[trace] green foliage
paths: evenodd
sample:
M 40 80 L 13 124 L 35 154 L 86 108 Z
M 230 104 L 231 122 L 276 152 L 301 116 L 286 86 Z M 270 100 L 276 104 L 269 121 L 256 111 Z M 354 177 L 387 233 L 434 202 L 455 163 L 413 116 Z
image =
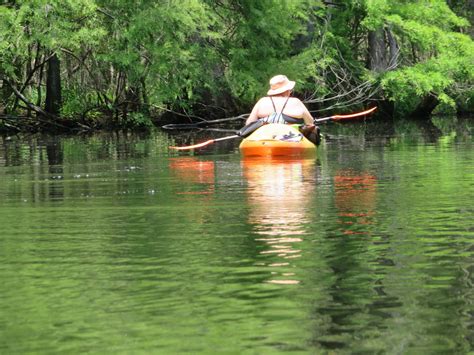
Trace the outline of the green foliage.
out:
M 63 100 L 62 115 L 69 118 L 107 111 L 114 117 L 122 115 L 122 110 L 140 113 L 121 123 L 136 126 L 148 125 L 148 117 L 140 114 L 155 106 L 190 112 L 197 107 L 219 106 L 224 113 L 227 109 L 247 110 L 267 90 L 270 77 L 277 74 L 285 74 L 298 83 L 296 90 L 308 97 L 344 96 L 363 82 L 367 82 L 376 98 L 384 97 L 394 101 L 400 111 L 411 111 L 428 95 L 436 96 L 444 109 L 473 108 L 474 50 L 472 39 L 466 33 L 470 21 L 455 14 L 444 0 L 347 0 L 327 3 L 320 0 L 170 0 L 164 1 L 142 0 L 24 0 L 0 6 L 0 73 L 20 88 L 31 102 L 44 101 L 44 89 L 48 57 L 55 52 L 61 61 Z M 393 34 L 400 50 L 397 67 L 374 73 L 367 69 L 369 46 L 368 36 L 371 30 Z M 13 107 L 16 101 L 11 92 L 4 91 L 1 99 L 6 106 Z M 467 7 L 458 1 L 450 1 L 458 14 L 468 14 Z
M 15 10 L 4 6 L 0 6 L 0 73 L 11 78 L 15 78 L 16 76 L 15 56 L 20 55 L 25 56 L 26 51 L 24 47 L 17 48 L 22 45 L 21 32 L 22 30 L 21 25 L 17 20 Z
M 215 9 L 219 17 L 229 21 L 220 23 L 221 30 L 228 34 L 220 43 L 219 48 L 221 52 L 225 53 L 224 64 L 226 68 L 225 77 L 233 95 L 246 102 L 250 103 L 266 92 L 269 78 L 280 73 L 284 73 L 301 82 L 308 76 L 303 67 L 309 67 L 312 60 L 308 61 L 310 53 L 315 53 L 311 48 L 311 41 L 300 49 L 295 49 L 295 39 L 307 35 L 307 24 L 311 11 L 307 11 L 321 2 L 298 0 L 290 1 L 270 0 L 258 1 L 242 0 L 234 2 L 229 2 L 229 6 L 222 6 Z M 305 54 L 305 50 L 309 48 L 309 52 Z
M 399 67 L 395 70 L 384 73 L 380 79 L 383 88 L 390 99 L 397 103 L 398 108 L 402 111 L 409 111 L 415 108 L 422 98 L 428 95 L 435 95 L 443 105 L 451 107 L 462 105 L 472 94 L 472 84 L 474 77 L 474 44 L 470 37 L 454 31 L 458 28 L 469 26 L 468 21 L 455 15 L 444 1 L 438 0 L 410 2 L 402 1 L 367 0 L 368 17 L 363 21 L 367 28 L 371 30 L 382 27 L 388 27 L 396 36 L 401 52 Z
M 62 94 L 63 104 L 62 102 L 61 115 L 62 117 L 72 119 L 76 117 L 83 117 L 86 119 L 93 120 L 97 119 L 98 113 L 96 106 L 96 94 L 92 92 L 81 92 L 79 88 L 68 87 L 67 89 L 63 90 Z
M 133 112 L 126 116 L 128 117 L 123 119 L 123 125 L 130 128 L 139 129 L 143 129 L 147 130 L 152 128 L 153 125 L 150 117 L 149 116 L 139 112 Z
M 157 3 L 153 1 L 144 1 L 139 3 L 126 1 L 116 2 L 111 4 L 107 1 L 103 4 L 112 18 L 106 20 L 109 31 L 115 34 L 114 42 L 105 47 L 99 58 L 104 63 L 110 63 L 125 75 L 130 86 L 145 85 L 147 94 L 152 104 L 172 103 L 184 97 L 193 100 L 194 88 L 195 84 L 206 77 L 205 57 L 212 61 L 211 56 L 205 56 L 210 53 L 203 45 L 203 41 L 213 38 L 219 35 L 209 30 L 214 21 L 213 17 L 209 15 L 205 4 L 196 0 L 190 0 L 182 1 L 172 0 L 165 3 Z
M 391 9 L 390 0 L 366 0 L 366 6 L 367 16 L 364 18 L 363 23 L 368 30 L 375 30 L 384 26 L 385 22 L 384 18 L 388 12 L 389 14 Z

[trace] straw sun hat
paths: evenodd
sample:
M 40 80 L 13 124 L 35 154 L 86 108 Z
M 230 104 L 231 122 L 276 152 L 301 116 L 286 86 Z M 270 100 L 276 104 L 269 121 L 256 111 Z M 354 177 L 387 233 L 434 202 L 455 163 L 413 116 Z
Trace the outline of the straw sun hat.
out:
M 293 89 L 295 85 L 295 81 L 291 81 L 284 75 L 276 75 L 270 79 L 270 89 L 267 93 L 267 95 L 273 95 L 280 94 L 288 90 L 292 90 Z

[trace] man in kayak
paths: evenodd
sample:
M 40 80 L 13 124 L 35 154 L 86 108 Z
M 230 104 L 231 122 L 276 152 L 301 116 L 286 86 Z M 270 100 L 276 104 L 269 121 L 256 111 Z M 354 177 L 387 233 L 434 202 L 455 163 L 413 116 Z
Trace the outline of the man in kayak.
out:
M 291 81 L 284 75 L 278 75 L 270 78 L 270 89 L 267 93 L 267 97 L 262 97 L 254 106 L 246 122 L 246 126 L 259 120 L 268 123 L 293 124 L 305 125 L 301 128 L 302 133 L 315 144 L 319 144 L 319 128 L 315 127 L 313 118 L 308 110 L 301 100 L 290 96 L 295 85 L 295 81 Z

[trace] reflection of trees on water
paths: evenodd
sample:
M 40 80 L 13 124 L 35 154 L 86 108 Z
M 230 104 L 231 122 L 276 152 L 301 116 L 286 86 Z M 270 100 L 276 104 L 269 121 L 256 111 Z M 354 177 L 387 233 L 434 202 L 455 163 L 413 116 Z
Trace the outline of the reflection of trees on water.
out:
M 17 179 L 15 177 L 15 184 L 9 184 L 10 192 L 12 196 L 18 197 L 23 201 L 39 202 L 44 201 L 59 201 L 63 199 L 64 195 L 64 186 L 61 180 L 64 178 L 64 146 L 61 139 L 57 137 L 51 137 L 43 139 L 35 137 L 29 137 L 21 142 L 16 138 L 2 139 L 2 145 L 0 149 L 0 165 L 7 167 L 20 166 L 25 165 Z
M 339 223 L 346 226 L 343 231 L 344 234 L 370 234 L 367 225 L 373 224 L 372 219 L 375 213 L 376 191 L 376 177 L 368 173 L 357 173 L 351 170 L 345 171 L 339 171 L 334 177 L 335 201 L 335 205 L 338 212 L 339 219 Z
M 64 196 L 64 184 L 60 182 L 64 177 L 64 168 L 63 164 L 64 160 L 64 152 L 63 147 L 61 143 L 55 140 L 56 141 L 49 142 L 46 146 L 46 151 L 48 166 L 48 170 L 50 178 L 53 181 L 49 184 L 48 195 L 50 200 L 56 200 L 54 201 L 62 200 Z
M 351 168 L 336 172 L 334 176 L 334 218 L 336 223 L 325 239 L 326 246 L 324 257 L 328 270 L 323 294 L 313 306 L 314 331 L 311 344 L 328 349 L 358 349 L 362 352 L 385 352 L 389 349 L 396 353 L 424 353 L 426 349 L 438 348 L 441 353 L 465 353 L 472 343 L 472 333 L 467 326 L 473 322 L 467 311 L 472 308 L 468 305 L 472 295 L 472 285 L 468 280 L 469 272 L 459 267 L 470 263 L 466 251 L 467 240 L 455 222 L 448 220 L 456 215 L 434 205 L 440 202 L 434 196 L 419 195 L 391 186 L 389 190 L 384 190 L 375 176 L 362 169 Z M 422 164 L 421 159 L 412 165 L 406 164 L 407 174 L 414 174 Z M 420 183 L 429 184 L 439 188 L 438 180 L 420 179 Z M 393 202 L 393 206 L 378 206 L 377 202 L 386 203 Z M 388 199 L 394 192 L 400 195 L 397 199 Z M 325 281 L 319 276 L 315 282 Z M 419 191 L 428 191 L 425 186 Z M 400 169 L 392 173 L 401 174 Z M 441 228 L 436 228 L 437 222 Z
M 308 227 L 311 223 L 311 216 L 308 212 L 315 187 L 315 160 L 289 160 L 275 160 L 247 159 L 242 161 L 244 175 L 248 185 L 247 192 L 250 211 L 249 220 L 257 236 L 256 241 L 261 242 L 265 245 L 260 254 L 269 258 L 263 264 L 272 268 L 272 279 L 267 282 L 279 284 L 296 284 L 300 282 L 291 270 L 293 259 L 301 257 L 302 253 L 299 244 L 303 241 L 303 237 L 309 233 Z
M 353 338 L 360 329 L 377 332 L 385 317 L 390 317 L 389 308 L 401 306 L 397 297 L 386 294 L 384 282 L 386 262 L 390 267 L 394 263 L 383 256 L 386 242 L 374 236 L 377 190 L 377 180 L 375 176 L 365 171 L 358 171 L 350 169 L 336 171 L 333 178 L 334 198 L 334 219 L 326 222 L 332 226 L 324 242 L 324 260 L 328 268 L 324 279 L 326 296 L 320 298 L 313 311 L 317 326 L 311 343 L 326 349 L 339 349 L 346 348 L 357 339 Z M 323 280 L 318 278 L 318 283 Z
M 15 184 L 10 184 L 6 187 L 11 195 L 19 198 L 19 200 L 36 202 L 57 201 L 73 197 L 82 197 L 86 198 L 97 195 L 98 191 L 93 187 L 99 178 L 109 172 L 117 172 L 124 177 L 116 180 L 116 186 L 109 191 L 101 190 L 104 195 L 108 192 L 112 194 L 122 193 L 127 194 L 131 188 L 138 189 L 137 184 L 128 177 L 139 172 L 145 174 L 153 169 L 147 169 L 143 164 L 148 158 L 162 155 L 167 152 L 168 147 L 171 143 L 169 137 L 159 132 L 146 136 L 124 132 L 113 133 L 103 133 L 90 136 L 73 136 L 63 137 L 57 136 L 37 135 L 25 137 L 0 137 L 0 167 L 24 166 L 18 179 L 15 179 Z M 152 168 L 156 167 L 156 163 L 150 161 L 146 163 Z M 144 193 L 155 188 L 144 186 Z M 102 170 L 92 165 L 100 162 Z

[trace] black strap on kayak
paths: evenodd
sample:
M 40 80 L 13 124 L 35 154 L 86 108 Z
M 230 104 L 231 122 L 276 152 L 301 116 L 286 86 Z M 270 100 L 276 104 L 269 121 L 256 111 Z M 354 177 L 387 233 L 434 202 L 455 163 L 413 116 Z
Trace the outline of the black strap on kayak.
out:
M 257 120 L 257 121 L 252 122 L 242 128 L 236 132 L 237 134 L 238 135 L 242 137 L 246 137 L 255 131 L 259 128 L 266 124 L 267 123 L 261 120 Z
M 285 121 L 289 124 L 302 124 L 304 123 L 304 119 L 300 118 L 296 118 L 283 114 L 282 116 Z

